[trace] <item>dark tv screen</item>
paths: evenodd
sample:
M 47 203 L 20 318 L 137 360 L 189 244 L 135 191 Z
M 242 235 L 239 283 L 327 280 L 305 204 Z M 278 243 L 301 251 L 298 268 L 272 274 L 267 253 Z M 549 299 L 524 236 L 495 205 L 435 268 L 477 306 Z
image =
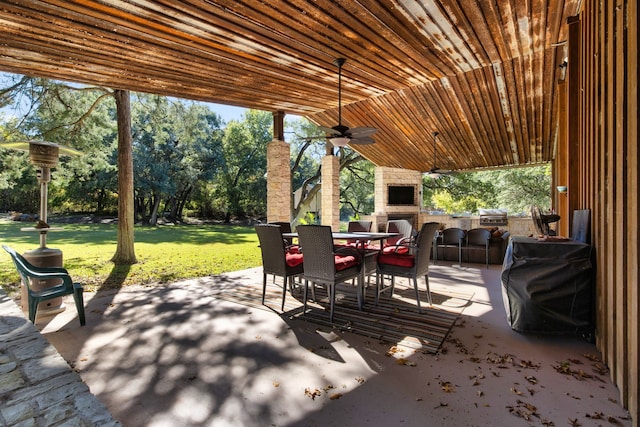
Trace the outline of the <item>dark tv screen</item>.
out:
M 388 205 L 415 205 L 415 186 L 388 186 Z

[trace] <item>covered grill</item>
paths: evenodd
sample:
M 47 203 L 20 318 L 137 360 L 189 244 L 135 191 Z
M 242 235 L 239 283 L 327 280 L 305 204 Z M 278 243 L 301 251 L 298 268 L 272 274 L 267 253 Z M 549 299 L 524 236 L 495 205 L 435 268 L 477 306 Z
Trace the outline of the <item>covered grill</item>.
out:
M 507 211 L 500 209 L 479 209 L 479 226 L 504 226 L 508 224 Z

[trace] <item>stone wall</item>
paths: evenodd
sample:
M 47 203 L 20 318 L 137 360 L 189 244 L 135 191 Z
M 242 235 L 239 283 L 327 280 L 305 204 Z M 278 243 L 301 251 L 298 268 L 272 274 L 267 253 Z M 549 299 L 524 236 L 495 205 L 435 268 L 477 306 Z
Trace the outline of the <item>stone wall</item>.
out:
M 121 424 L 113 418 L 106 408 L 90 391 L 88 387 L 56 350 L 25 317 L 13 300 L 0 289 L 0 425 L 13 426 L 45 426 L 55 425 L 78 426 L 120 426 Z
M 425 212 L 421 212 L 419 216 L 419 221 L 420 225 L 426 222 L 438 222 L 443 224 L 443 228 L 449 228 L 454 227 L 461 228 L 466 230 L 474 228 L 492 228 L 489 226 L 480 226 L 480 221 L 479 216 L 475 216 L 456 218 L 450 215 L 436 215 Z M 501 230 L 508 231 L 510 235 L 523 236 L 527 236 L 535 233 L 533 222 L 530 217 L 509 216 L 507 225 L 495 226 Z
M 268 222 L 291 222 L 291 196 L 292 190 L 291 181 L 290 158 L 290 146 L 286 142 L 274 139 L 267 146 L 267 218 Z

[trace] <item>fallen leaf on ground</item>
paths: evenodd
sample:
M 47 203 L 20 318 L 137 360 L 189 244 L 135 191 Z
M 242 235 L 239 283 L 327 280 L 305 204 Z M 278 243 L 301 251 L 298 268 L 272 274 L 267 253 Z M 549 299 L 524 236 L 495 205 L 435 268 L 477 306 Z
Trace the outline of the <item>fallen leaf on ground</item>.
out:
M 535 363 L 529 360 L 525 361 L 523 359 L 520 363 L 520 366 L 524 368 L 540 369 L 540 364 Z
M 598 355 L 590 354 L 583 354 L 584 357 L 591 361 L 596 362 L 601 362 L 601 360 L 599 356 Z
M 455 388 L 450 382 L 446 381 L 447 382 L 442 382 L 440 383 L 441 387 L 442 390 L 447 393 L 455 392 Z
M 516 400 L 516 406 L 507 406 L 511 414 L 518 416 L 526 420 L 531 420 L 531 417 L 535 417 L 539 418 L 539 415 L 537 413 L 537 409 L 535 406 L 525 402 L 521 400 Z
M 408 360 L 404 358 L 400 358 L 396 360 L 396 363 L 400 365 L 410 366 L 415 367 L 416 365 L 416 363 Z
M 572 369 L 569 362 L 563 362 L 553 366 L 554 369 L 559 373 L 572 376 L 575 378 L 580 380 L 585 379 L 590 379 L 595 378 L 591 375 L 586 373 L 580 369 L 576 370 Z
M 595 412 L 591 414 L 585 414 L 586 418 L 594 419 L 601 420 L 599 419 L 604 419 L 605 416 L 604 413 L 600 412 Z
M 405 351 L 404 350 L 397 347 L 397 346 L 393 346 L 389 348 L 385 355 L 389 357 L 397 353 Z
M 608 368 L 605 366 L 599 363 L 595 363 L 593 366 L 594 372 L 595 372 L 600 375 L 607 375 L 609 372 Z
M 308 388 L 306 388 L 304 394 L 309 397 L 313 400 L 315 400 L 316 397 L 321 396 L 322 392 L 318 389 L 317 388 L 312 390 Z
M 330 396 L 330 400 L 336 400 L 342 397 L 343 395 L 340 393 L 335 393 Z

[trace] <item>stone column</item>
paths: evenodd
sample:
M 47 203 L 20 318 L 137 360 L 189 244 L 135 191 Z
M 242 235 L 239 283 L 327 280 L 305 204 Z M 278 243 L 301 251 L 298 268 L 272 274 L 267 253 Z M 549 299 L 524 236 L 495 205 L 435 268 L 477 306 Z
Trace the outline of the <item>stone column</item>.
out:
M 267 144 L 267 222 L 273 222 L 280 221 L 291 222 L 291 203 L 292 189 L 290 167 L 290 145 L 284 141 L 274 138 L 271 142 Z
M 325 155 L 322 160 L 321 170 L 322 174 L 321 217 L 321 223 L 324 225 L 330 225 L 333 231 L 340 231 L 340 185 L 339 181 L 340 175 L 340 161 L 339 157 L 332 155 Z

